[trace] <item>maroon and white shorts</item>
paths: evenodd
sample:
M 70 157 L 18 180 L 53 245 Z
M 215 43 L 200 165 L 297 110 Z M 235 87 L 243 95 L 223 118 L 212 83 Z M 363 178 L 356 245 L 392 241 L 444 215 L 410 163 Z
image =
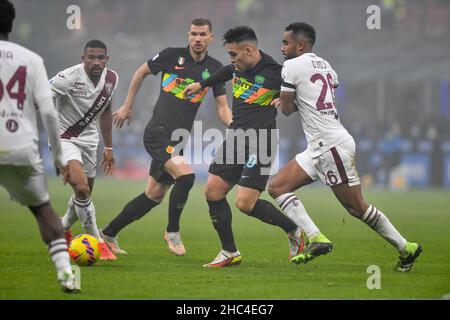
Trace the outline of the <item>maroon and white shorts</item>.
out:
M 47 182 L 44 173 L 42 160 L 39 153 L 37 144 L 33 144 L 32 146 L 13 150 L 0 154 L 0 186 L 4 186 L 10 194 L 11 198 L 26 206 L 38 206 L 48 202 L 50 198 L 47 189 Z
M 360 180 L 355 165 L 355 155 L 356 147 L 353 138 L 347 140 L 318 156 L 313 158 L 310 151 L 308 149 L 301 153 L 296 155 L 295 159 L 299 165 L 314 181 L 320 179 L 328 186 L 333 186 L 346 183 L 350 186 L 354 186 L 360 184 Z

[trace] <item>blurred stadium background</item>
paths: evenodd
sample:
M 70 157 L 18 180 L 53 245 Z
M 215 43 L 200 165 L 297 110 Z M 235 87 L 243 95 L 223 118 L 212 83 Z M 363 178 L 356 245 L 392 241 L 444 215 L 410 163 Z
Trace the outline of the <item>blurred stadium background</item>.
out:
M 244 23 L 254 28 L 259 38 L 260 47 L 282 64 L 281 37 L 285 26 L 291 22 L 301 20 L 314 25 L 317 33 L 315 52 L 329 61 L 338 73 L 341 84 L 336 92 L 337 106 L 343 122 L 357 142 L 357 166 L 365 185 L 402 190 L 409 187 L 439 187 L 450 188 L 450 137 L 449 94 L 450 66 L 450 1 L 446 0 L 226 0 L 135 0 L 131 1 L 119 0 L 13 0 L 17 11 L 14 30 L 10 39 L 37 52 L 44 58 L 50 78 L 59 71 L 80 62 L 83 45 L 90 39 L 97 38 L 105 42 L 111 59 L 108 66 L 119 73 L 120 79 L 113 106 L 114 111 L 124 101 L 132 75 L 138 66 L 166 47 L 187 46 L 186 32 L 190 21 L 197 17 L 208 17 L 212 22 L 216 38 L 208 52 L 225 64 L 229 62 L 221 43 L 221 36 L 227 28 Z M 134 119 L 129 127 L 113 130 L 117 165 L 116 178 L 144 179 L 148 170 L 148 156 L 143 147 L 142 133 L 152 113 L 159 91 L 159 77 L 148 77 L 140 91 L 135 107 Z M 298 116 L 285 117 L 279 114 L 281 166 L 306 147 L 306 143 L 298 124 Z M 216 115 L 212 97 L 208 97 L 201 108 L 196 120 L 203 120 L 203 128 L 222 127 Z M 77 4 L 81 8 L 82 30 L 67 30 L 67 6 Z M 368 5 L 377 4 L 381 9 L 381 30 L 369 30 L 366 25 Z M 52 161 L 43 135 L 41 142 L 46 168 L 53 172 Z M 206 177 L 206 165 L 196 167 L 198 178 Z

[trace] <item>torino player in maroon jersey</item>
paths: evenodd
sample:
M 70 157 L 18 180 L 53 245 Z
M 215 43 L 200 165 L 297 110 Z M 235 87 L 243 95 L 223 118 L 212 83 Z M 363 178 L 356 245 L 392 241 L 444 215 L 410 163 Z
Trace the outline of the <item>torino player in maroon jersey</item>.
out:
M 342 125 L 335 106 L 334 89 L 338 84 L 337 75 L 328 62 L 312 52 L 315 39 L 315 29 L 302 21 L 287 26 L 283 38 L 282 52 L 286 59 L 282 71 L 283 82 L 279 100 L 274 102 L 286 116 L 298 110 L 308 145 L 307 149 L 292 160 L 274 177 L 269 186 L 269 193 L 277 201 L 284 213 L 300 226 L 311 242 L 304 251 L 291 259 L 295 264 L 305 263 L 316 257 L 332 251 L 332 244 L 320 231 L 308 215 L 303 205 L 293 192 L 299 188 L 319 179 L 330 186 L 336 197 L 349 213 L 365 223 L 397 249 L 400 254 L 400 259 L 394 270 L 401 272 L 409 271 L 422 250 L 420 244 L 408 242 L 396 229 L 385 215 L 378 209 L 364 200 L 358 175 L 355 166 L 355 143 L 353 138 Z
M 99 40 L 91 40 L 85 46 L 82 58 L 83 62 L 60 72 L 50 80 L 51 86 L 59 115 L 60 125 L 59 129 L 62 141 L 63 154 L 68 164 L 71 175 L 69 182 L 75 192 L 69 200 L 67 212 L 62 219 L 68 242 L 73 238 L 70 229 L 78 219 L 87 233 L 92 235 L 99 240 L 101 259 L 106 260 L 116 260 L 115 256 L 104 242 L 96 225 L 96 211 L 91 198 L 97 166 L 97 148 L 99 141 L 99 136 L 96 124 L 98 120 L 104 144 L 102 167 L 106 174 L 110 174 L 114 167 L 114 161 L 112 143 L 112 122 L 111 101 L 118 82 L 118 74 L 112 70 L 105 67 L 109 57 L 108 58 L 106 45 Z

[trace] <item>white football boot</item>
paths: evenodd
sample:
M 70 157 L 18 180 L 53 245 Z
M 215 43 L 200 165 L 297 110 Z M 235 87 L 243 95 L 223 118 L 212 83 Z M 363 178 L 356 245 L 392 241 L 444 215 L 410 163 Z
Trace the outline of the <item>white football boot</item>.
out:
M 240 252 L 238 251 L 234 252 L 230 252 L 223 250 L 221 250 L 214 260 L 207 264 L 203 265 L 203 267 L 213 268 L 218 267 L 238 266 L 241 262 L 242 258 Z

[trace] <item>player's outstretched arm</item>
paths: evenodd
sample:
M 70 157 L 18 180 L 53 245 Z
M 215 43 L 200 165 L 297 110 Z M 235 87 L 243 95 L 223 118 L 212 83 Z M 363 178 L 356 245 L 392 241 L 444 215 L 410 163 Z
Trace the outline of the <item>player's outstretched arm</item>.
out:
M 103 152 L 103 159 L 101 163 L 101 166 L 104 172 L 108 175 L 112 174 L 115 164 L 115 160 L 113 155 L 112 138 L 112 119 L 111 102 L 101 115 L 99 119 L 99 124 L 105 148 Z
M 229 128 L 232 121 L 232 114 L 229 107 L 227 102 L 226 95 L 220 95 L 222 96 L 218 96 L 215 98 L 216 110 L 218 115 L 220 119 L 225 126 Z
M 112 114 L 114 119 L 114 123 L 117 127 L 121 128 L 127 119 L 127 125 L 129 125 L 131 120 L 132 112 L 133 107 L 135 98 L 139 90 L 144 79 L 147 75 L 151 73 L 150 68 L 147 63 L 144 63 L 136 70 L 132 78 L 129 88 L 127 96 L 123 105 L 116 111 Z
M 184 97 L 197 93 L 201 90 L 206 87 L 210 87 L 214 85 L 227 82 L 233 78 L 234 66 L 232 65 L 228 65 L 221 68 L 214 73 L 208 78 L 201 81 L 202 82 L 198 82 L 188 85 L 183 91 Z

